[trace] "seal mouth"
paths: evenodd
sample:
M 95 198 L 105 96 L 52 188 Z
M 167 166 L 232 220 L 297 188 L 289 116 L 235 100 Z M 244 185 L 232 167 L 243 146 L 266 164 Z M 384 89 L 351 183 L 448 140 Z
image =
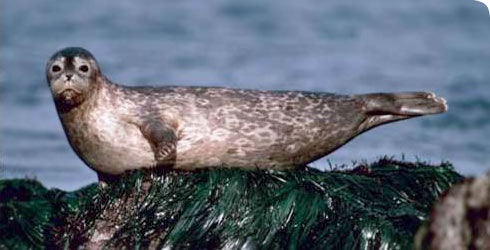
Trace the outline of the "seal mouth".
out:
M 74 101 L 82 94 L 81 91 L 71 88 L 67 88 L 58 92 L 58 96 L 60 96 L 62 100 L 70 102 L 70 101 Z
M 64 89 L 63 89 L 57 92 L 57 95 L 63 95 L 65 93 L 72 93 L 72 92 L 76 94 L 81 94 L 81 91 L 78 90 L 73 88 L 66 88 Z

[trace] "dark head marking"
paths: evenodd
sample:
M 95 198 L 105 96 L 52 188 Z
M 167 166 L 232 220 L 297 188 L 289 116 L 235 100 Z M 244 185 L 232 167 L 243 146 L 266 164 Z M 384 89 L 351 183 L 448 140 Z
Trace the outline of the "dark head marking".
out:
M 79 47 L 67 47 L 55 53 L 50 59 L 52 60 L 60 56 L 67 58 L 72 58 L 76 56 L 94 59 L 93 55 L 87 50 L 83 48 Z

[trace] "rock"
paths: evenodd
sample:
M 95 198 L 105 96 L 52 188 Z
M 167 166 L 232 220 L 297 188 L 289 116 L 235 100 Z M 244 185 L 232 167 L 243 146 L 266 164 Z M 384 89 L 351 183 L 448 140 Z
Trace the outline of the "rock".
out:
M 424 242 L 419 244 L 419 248 L 441 249 L 490 249 L 490 173 L 486 174 L 488 175 L 477 178 L 468 179 L 463 183 L 453 186 L 441 199 L 434 207 L 431 216 L 428 231 L 424 238 Z
M 306 167 L 298 170 L 276 171 L 268 170 L 214 169 L 192 172 L 170 171 L 159 174 L 141 171 L 129 173 L 102 189 L 92 185 L 74 192 L 44 189 L 38 182 L 26 180 L 0 180 L 0 249 L 13 247 L 32 248 L 127 248 L 160 249 L 165 247 L 210 249 L 223 248 L 258 248 L 277 249 L 292 248 L 323 249 L 327 248 L 362 249 L 405 249 L 413 247 L 413 236 L 420 225 L 426 221 L 433 202 L 454 183 L 462 181 L 463 177 L 453 171 L 450 163 L 436 166 L 383 159 L 371 164 L 361 164 L 351 171 L 322 171 Z

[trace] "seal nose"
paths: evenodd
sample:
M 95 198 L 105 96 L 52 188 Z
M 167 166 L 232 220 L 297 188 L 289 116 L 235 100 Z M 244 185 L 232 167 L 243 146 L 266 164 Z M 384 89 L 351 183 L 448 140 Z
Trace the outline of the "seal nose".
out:
M 73 76 L 73 74 L 65 74 L 66 79 L 67 81 L 71 80 L 71 79 Z

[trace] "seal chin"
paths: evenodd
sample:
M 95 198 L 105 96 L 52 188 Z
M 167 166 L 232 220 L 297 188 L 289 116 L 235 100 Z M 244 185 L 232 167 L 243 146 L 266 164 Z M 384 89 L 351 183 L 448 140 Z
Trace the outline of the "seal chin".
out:
M 63 101 L 68 102 L 75 101 L 81 94 L 81 92 L 75 89 L 69 88 L 68 88 L 59 92 L 58 95 Z
M 83 102 L 84 98 L 82 92 L 76 89 L 70 88 L 65 88 L 57 93 L 55 100 L 55 101 L 57 105 L 60 109 L 60 111 L 66 112 L 77 106 Z

